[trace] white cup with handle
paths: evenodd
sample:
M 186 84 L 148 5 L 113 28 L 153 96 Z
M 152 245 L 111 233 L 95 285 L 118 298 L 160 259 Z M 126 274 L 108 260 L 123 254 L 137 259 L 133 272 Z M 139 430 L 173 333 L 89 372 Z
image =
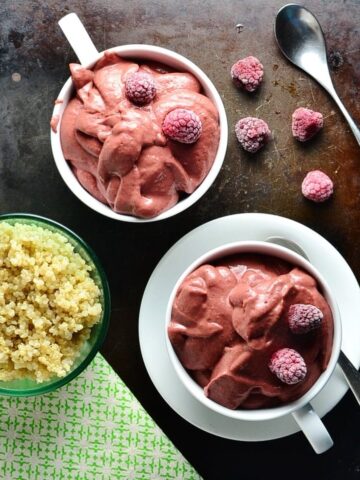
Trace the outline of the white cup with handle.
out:
M 166 341 L 169 358 L 180 380 L 191 394 L 206 407 L 224 416 L 243 421 L 261 421 L 272 420 L 285 415 L 292 415 L 312 446 L 316 453 L 323 453 L 333 445 L 332 439 L 324 424 L 311 405 L 311 401 L 323 388 L 331 376 L 336 366 L 340 352 L 341 344 L 341 324 L 340 313 L 334 295 L 326 281 L 317 269 L 307 260 L 290 249 L 272 243 L 256 241 L 242 241 L 218 247 L 204 254 L 190 265 L 179 278 L 173 289 L 169 298 L 166 315 L 165 330 Z M 201 265 L 232 255 L 250 252 L 280 258 L 295 266 L 299 267 L 316 279 L 320 290 L 329 305 L 332 313 L 334 330 L 332 349 L 331 355 L 327 366 L 316 381 L 305 394 L 293 402 L 276 407 L 250 410 L 242 409 L 233 410 L 221 405 L 206 397 L 202 389 L 191 377 L 181 363 L 176 354 L 168 337 L 167 330 L 171 317 L 172 307 L 178 288 L 187 276 Z
M 209 171 L 204 179 L 194 192 L 179 200 L 174 206 L 152 218 L 142 218 L 118 213 L 112 210 L 109 206 L 102 203 L 85 190 L 78 181 L 65 158 L 62 150 L 60 133 L 62 116 L 67 105 L 73 95 L 73 84 L 71 78 L 67 80 L 58 95 L 53 112 L 54 128 L 50 130 L 51 145 L 55 163 L 61 176 L 68 187 L 82 202 L 95 211 L 114 220 L 136 223 L 147 223 L 161 220 L 172 217 L 188 208 L 198 201 L 207 191 L 215 180 L 222 166 L 227 148 L 228 134 L 228 124 L 225 109 L 220 95 L 212 82 L 202 69 L 180 54 L 164 48 L 153 45 L 137 44 L 129 44 L 110 48 L 105 51 L 115 53 L 123 58 L 136 58 L 148 61 L 158 62 L 178 70 L 191 73 L 200 83 L 204 93 L 214 104 L 219 114 L 220 137 L 218 147 L 214 161 Z M 80 19 L 75 13 L 71 13 L 59 20 L 59 25 L 82 65 L 90 70 L 103 56 L 105 52 L 99 52 L 96 48 Z

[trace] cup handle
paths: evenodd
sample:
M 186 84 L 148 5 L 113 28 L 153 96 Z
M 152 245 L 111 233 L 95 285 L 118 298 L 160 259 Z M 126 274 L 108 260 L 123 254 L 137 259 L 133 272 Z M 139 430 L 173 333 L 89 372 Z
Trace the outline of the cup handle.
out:
M 323 423 L 317 414 L 313 409 L 310 403 L 291 413 L 301 429 L 316 453 L 319 454 L 324 452 L 333 446 L 333 441 Z
M 86 65 L 92 63 L 97 57 L 99 53 L 78 16 L 74 12 L 62 17 L 58 23 L 65 36 L 76 54 L 81 64 Z

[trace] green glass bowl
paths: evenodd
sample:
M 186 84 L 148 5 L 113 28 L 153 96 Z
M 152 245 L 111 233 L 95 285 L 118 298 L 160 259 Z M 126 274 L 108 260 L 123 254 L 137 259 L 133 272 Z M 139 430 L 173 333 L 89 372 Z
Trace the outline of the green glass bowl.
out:
M 92 327 L 89 339 L 81 347 L 80 353 L 75 359 L 71 370 L 65 377 L 55 377 L 45 382 L 39 383 L 32 379 L 25 379 L 6 381 L 0 381 L 0 395 L 18 396 L 18 397 L 38 395 L 53 391 L 69 382 L 82 372 L 89 364 L 99 350 L 106 336 L 109 324 L 111 303 L 110 296 L 110 291 L 105 273 L 96 255 L 93 251 L 83 240 L 70 230 L 62 225 L 52 220 L 37 215 L 19 213 L 9 214 L 0 215 L 0 222 L 4 221 L 10 224 L 20 223 L 34 225 L 41 227 L 60 234 L 66 237 L 73 246 L 75 252 L 79 254 L 92 268 L 91 276 L 99 288 L 101 293 L 102 315 L 99 322 Z

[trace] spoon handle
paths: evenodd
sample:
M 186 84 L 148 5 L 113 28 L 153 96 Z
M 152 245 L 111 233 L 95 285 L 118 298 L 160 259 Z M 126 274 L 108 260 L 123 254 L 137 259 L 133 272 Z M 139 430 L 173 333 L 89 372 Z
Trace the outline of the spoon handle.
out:
M 93 62 L 98 57 L 99 53 L 82 23 L 79 18 L 75 13 L 70 13 L 60 19 L 58 23 L 65 36 L 70 44 L 82 65 L 87 65 Z
M 342 350 L 339 357 L 338 362 L 342 369 L 346 380 L 355 397 L 360 405 L 360 373 L 354 366 L 343 352 Z
M 338 106 L 348 123 L 359 145 L 360 145 L 360 131 L 344 105 L 338 96 L 335 90 L 336 89 L 327 89 L 328 91 L 332 96 L 334 100 Z

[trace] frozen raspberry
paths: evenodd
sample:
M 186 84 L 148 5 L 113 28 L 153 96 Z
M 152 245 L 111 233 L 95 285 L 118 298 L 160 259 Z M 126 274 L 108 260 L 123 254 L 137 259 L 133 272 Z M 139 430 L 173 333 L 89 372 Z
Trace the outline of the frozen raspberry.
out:
M 333 193 L 333 183 L 331 179 L 323 172 L 319 170 L 315 170 L 309 172 L 304 179 L 302 183 L 302 193 L 306 198 L 315 202 L 323 202 L 329 198 Z
M 252 117 L 246 117 L 241 119 L 236 123 L 235 128 L 235 132 L 238 140 L 242 147 L 247 151 L 253 153 L 260 149 L 268 142 L 271 137 L 271 132 L 266 122 L 261 119 L 256 118 Z
M 275 352 L 272 356 L 269 365 L 270 370 L 283 382 L 290 385 L 295 384 L 301 381 L 305 378 L 307 372 L 307 368 L 305 362 L 303 358 L 296 350 L 288 348 L 284 348 Z
M 167 114 L 163 122 L 162 127 L 163 133 L 170 139 L 187 144 L 191 144 L 197 141 L 201 134 L 202 130 L 202 124 L 198 115 L 193 111 L 179 108 L 171 111 Z
M 320 327 L 323 317 L 322 311 L 315 306 L 310 304 L 294 304 L 290 306 L 287 317 L 288 319 L 290 330 L 295 334 L 303 334 Z
M 244 88 L 246 91 L 251 92 L 255 91 L 258 88 L 262 81 L 263 75 L 263 66 L 257 58 L 252 56 L 245 57 L 247 58 L 239 60 L 232 66 L 231 71 L 231 76 L 235 85 Z
M 128 76 L 125 83 L 125 91 L 127 98 L 135 104 L 140 106 L 148 104 L 152 101 L 156 94 L 156 89 L 154 80 L 151 75 L 145 72 L 136 72 Z
M 296 109 L 292 115 L 292 132 L 294 137 L 299 141 L 304 142 L 308 140 L 314 136 L 323 126 L 323 117 L 320 112 L 316 112 L 306 108 L 301 107 L 301 108 Z

